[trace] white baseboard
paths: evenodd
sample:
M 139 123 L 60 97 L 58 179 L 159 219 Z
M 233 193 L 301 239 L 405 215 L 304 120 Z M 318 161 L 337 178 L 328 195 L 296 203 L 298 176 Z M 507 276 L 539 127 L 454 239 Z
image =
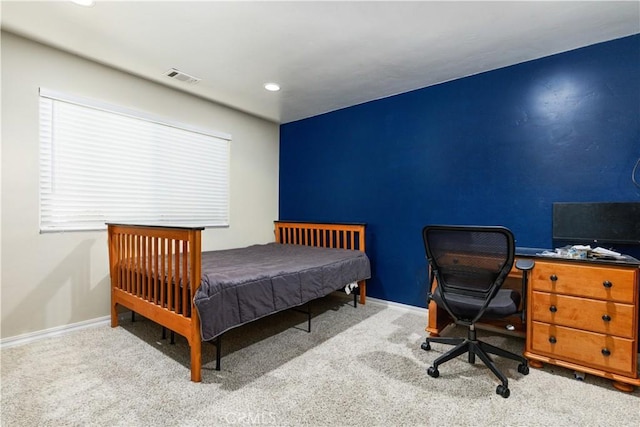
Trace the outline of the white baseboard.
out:
M 422 314 L 426 316 L 428 312 L 427 308 L 418 307 L 390 301 L 383 300 L 366 296 L 366 302 L 384 306 L 400 310 L 413 312 L 417 314 Z
M 82 329 L 104 325 L 110 323 L 110 315 L 98 318 L 67 325 L 61 326 L 8 338 L 0 339 L 0 349 L 12 347 L 26 344 L 51 337 L 58 336 Z M 367 297 L 366 302 L 372 304 L 388 307 L 398 310 L 407 311 L 426 316 L 429 311 L 425 308 L 417 307 L 395 302 L 383 300 L 375 298 Z
M 8 348 L 33 342 L 43 339 L 66 334 L 75 331 L 88 328 L 105 325 L 110 323 L 110 315 L 98 318 L 47 329 L 40 331 L 29 333 L 3 339 L 0 340 L 0 349 Z

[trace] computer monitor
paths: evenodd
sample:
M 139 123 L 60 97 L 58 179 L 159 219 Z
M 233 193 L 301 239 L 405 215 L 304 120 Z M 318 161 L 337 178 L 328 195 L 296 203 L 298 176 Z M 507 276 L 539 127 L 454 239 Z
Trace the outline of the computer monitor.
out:
M 556 240 L 572 243 L 617 244 L 640 245 L 640 202 L 621 202 L 567 203 L 553 203 L 553 227 L 552 238 Z

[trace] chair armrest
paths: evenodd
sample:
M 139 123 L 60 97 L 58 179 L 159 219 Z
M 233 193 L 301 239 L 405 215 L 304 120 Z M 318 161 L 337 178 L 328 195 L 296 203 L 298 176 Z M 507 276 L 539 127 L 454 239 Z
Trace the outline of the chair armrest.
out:
M 522 271 L 527 271 L 531 270 L 534 266 L 536 262 L 532 259 L 518 259 L 515 264 L 516 268 Z
M 433 296 L 432 289 L 435 278 L 435 274 L 432 268 L 430 266 L 428 267 L 429 273 L 429 280 L 427 292 L 426 305 L 428 309 L 430 303 L 433 298 Z
M 528 277 L 528 273 L 535 265 L 535 261 L 532 259 L 523 258 L 525 259 L 518 259 L 515 264 L 516 268 L 523 272 L 522 281 L 522 291 L 521 295 L 523 307 L 521 313 L 521 319 L 524 323 L 526 320 L 527 293 Z

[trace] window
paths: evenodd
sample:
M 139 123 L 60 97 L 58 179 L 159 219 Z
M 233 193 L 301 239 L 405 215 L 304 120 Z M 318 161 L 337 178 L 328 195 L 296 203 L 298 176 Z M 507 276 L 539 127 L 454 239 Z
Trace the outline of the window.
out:
M 229 223 L 230 136 L 163 120 L 147 114 L 97 102 L 64 95 L 40 88 L 40 231 L 94 230 L 105 229 L 105 222 L 142 223 L 162 223 L 176 225 L 225 226 Z

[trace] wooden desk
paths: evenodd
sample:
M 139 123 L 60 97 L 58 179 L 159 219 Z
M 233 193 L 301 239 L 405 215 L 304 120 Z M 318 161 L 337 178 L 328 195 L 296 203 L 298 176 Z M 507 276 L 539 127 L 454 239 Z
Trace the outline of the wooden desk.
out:
M 611 379 L 617 389 L 629 392 L 640 385 L 638 374 L 638 358 L 640 290 L 640 265 L 633 262 L 624 263 L 583 260 L 571 260 L 537 257 L 535 266 L 529 274 L 529 285 L 527 291 L 527 319 L 524 324 L 517 316 L 497 322 L 478 323 L 477 327 L 525 337 L 526 341 L 524 356 L 529 360 L 532 367 L 542 367 L 545 362 L 577 371 Z M 431 300 L 429 307 L 428 325 L 426 329 L 432 336 L 438 336 L 453 320 Z M 522 272 L 514 268 L 503 286 L 521 290 Z M 511 332 L 504 327 L 508 324 L 515 326 L 515 331 Z

